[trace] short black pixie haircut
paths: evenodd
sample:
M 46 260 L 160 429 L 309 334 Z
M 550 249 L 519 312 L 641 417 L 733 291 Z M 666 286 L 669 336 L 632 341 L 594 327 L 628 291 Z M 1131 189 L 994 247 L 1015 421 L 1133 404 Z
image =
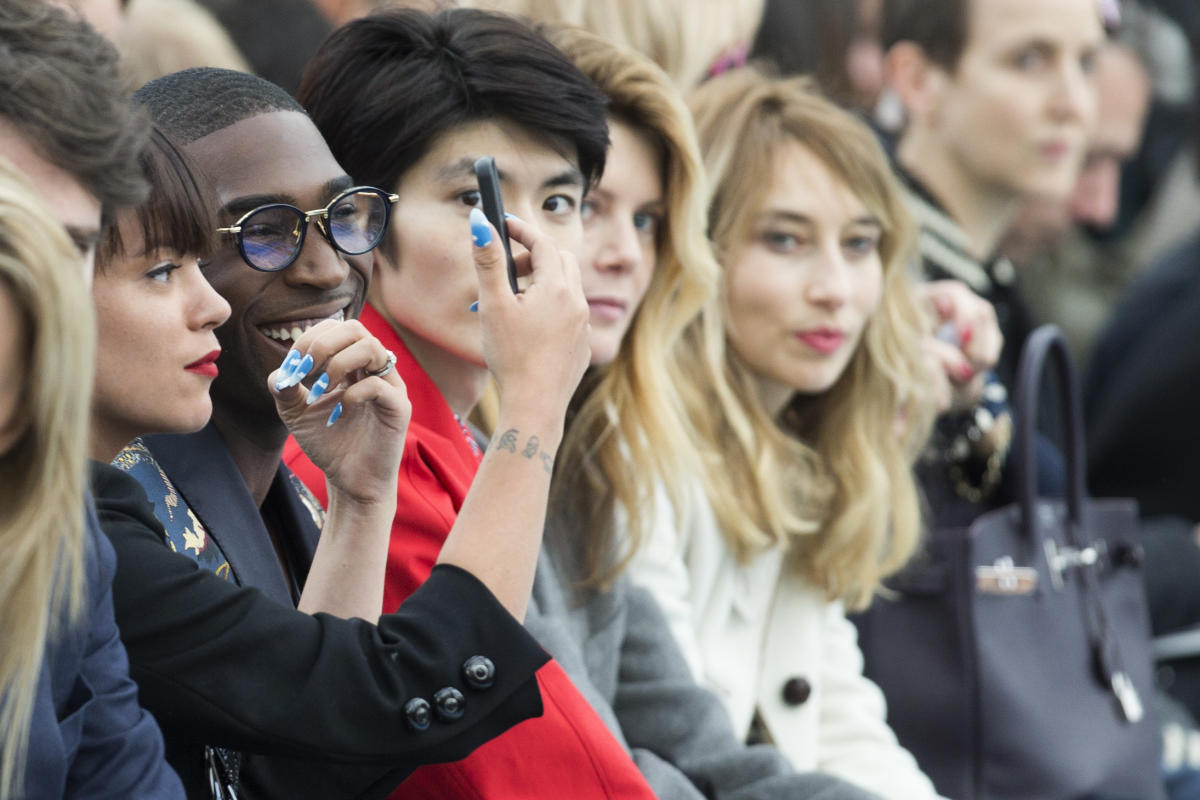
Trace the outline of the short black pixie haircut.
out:
M 180 254 L 206 258 L 211 252 L 215 243 L 216 215 L 212 209 L 207 185 L 186 156 L 158 127 L 153 127 L 150 139 L 139 160 L 140 173 L 150 186 L 149 198 L 130 212 L 135 223 L 133 230 L 140 234 L 141 252 L 150 253 L 161 248 Z M 109 225 L 96 249 L 96 272 L 104 272 L 112 261 L 121 255 L 138 256 L 140 252 L 131 252 L 119 225 Z
M 149 82 L 134 93 L 134 101 L 145 106 L 153 120 L 174 142 L 184 146 L 245 119 L 262 114 L 285 111 L 305 113 L 304 108 L 284 90 L 271 82 L 248 73 L 209 67 L 200 67 L 175 72 Z
M 567 148 L 563 155 L 578 165 L 588 185 L 600 179 L 608 147 L 607 102 L 602 94 L 561 52 L 526 23 L 514 17 L 474 9 L 454 8 L 431 14 L 413 9 L 390 9 L 350 22 L 333 33 L 306 68 L 298 96 L 339 162 L 357 182 L 395 191 L 406 171 L 421 159 L 443 133 L 465 124 L 492 119 L 514 123 L 553 148 Z

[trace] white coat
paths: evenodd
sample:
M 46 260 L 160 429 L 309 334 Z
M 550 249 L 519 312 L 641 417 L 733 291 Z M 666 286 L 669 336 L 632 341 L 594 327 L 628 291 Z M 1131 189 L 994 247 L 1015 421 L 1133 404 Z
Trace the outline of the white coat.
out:
M 816 770 L 833 774 L 891 800 L 934 800 L 938 793 L 886 724 L 886 707 L 881 691 L 862 675 L 862 658 L 853 624 L 845 618 L 841 602 L 827 602 L 820 591 L 784 568 L 781 548 L 765 552 L 748 564 L 739 564 L 719 529 L 712 508 L 698 486 L 685 495 L 685 512 L 677 519 L 664 491 L 657 492 L 654 522 L 630 569 L 634 582 L 648 588 L 657 599 L 698 681 L 715 692 L 723 701 L 740 736 L 749 734 L 756 711 L 772 743 L 786 755 L 798 771 Z

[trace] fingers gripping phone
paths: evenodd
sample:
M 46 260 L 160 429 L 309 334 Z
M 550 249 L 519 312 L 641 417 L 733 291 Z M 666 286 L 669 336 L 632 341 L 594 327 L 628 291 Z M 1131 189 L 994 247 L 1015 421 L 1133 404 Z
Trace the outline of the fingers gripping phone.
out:
M 511 251 L 498 175 L 493 156 L 483 156 L 475 161 L 474 166 L 482 201 L 483 211 L 488 220 L 497 231 L 505 252 L 510 286 L 514 293 L 518 293 L 518 287 L 515 263 Z

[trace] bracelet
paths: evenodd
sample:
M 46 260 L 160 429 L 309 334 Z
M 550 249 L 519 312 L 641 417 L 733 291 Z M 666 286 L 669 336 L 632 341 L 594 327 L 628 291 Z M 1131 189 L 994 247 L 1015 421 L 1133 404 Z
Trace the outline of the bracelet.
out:
M 946 464 L 947 472 L 956 494 L 969 502 L 977 504 L 987 499 L 1000 484 L 1012 436 L 1012 418 L 1007 402 L 1007 389 L 989 372 L 980 403 L 972 412 L 944 418 L 938 424 L 935 439 L 942 446 L 935 448 L 934 455 Z M 969 468 L 979 464 L 982 459 L 982 469 Z

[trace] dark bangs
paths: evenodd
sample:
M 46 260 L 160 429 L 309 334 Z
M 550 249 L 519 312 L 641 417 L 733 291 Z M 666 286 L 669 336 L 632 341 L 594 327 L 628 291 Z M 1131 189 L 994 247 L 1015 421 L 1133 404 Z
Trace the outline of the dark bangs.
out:
M 112 259 L 122 255 L 135 256 L 162 248 L 183 255 L 194 255 L 202 259 L 210 255 L 215 239 L 216 218 L 211 206 L 211 194 L 206 183 L 184 154 L 156 125 L 148 143 L 139 159 L 139 166 L 151 189 L 147 202 L 118 216 L 133 216 L 144 245 L 139 253 L 127 252 L 120 228 L 115 219 L 107 227 L 97 251 L 97 269 L 102 269 Z

